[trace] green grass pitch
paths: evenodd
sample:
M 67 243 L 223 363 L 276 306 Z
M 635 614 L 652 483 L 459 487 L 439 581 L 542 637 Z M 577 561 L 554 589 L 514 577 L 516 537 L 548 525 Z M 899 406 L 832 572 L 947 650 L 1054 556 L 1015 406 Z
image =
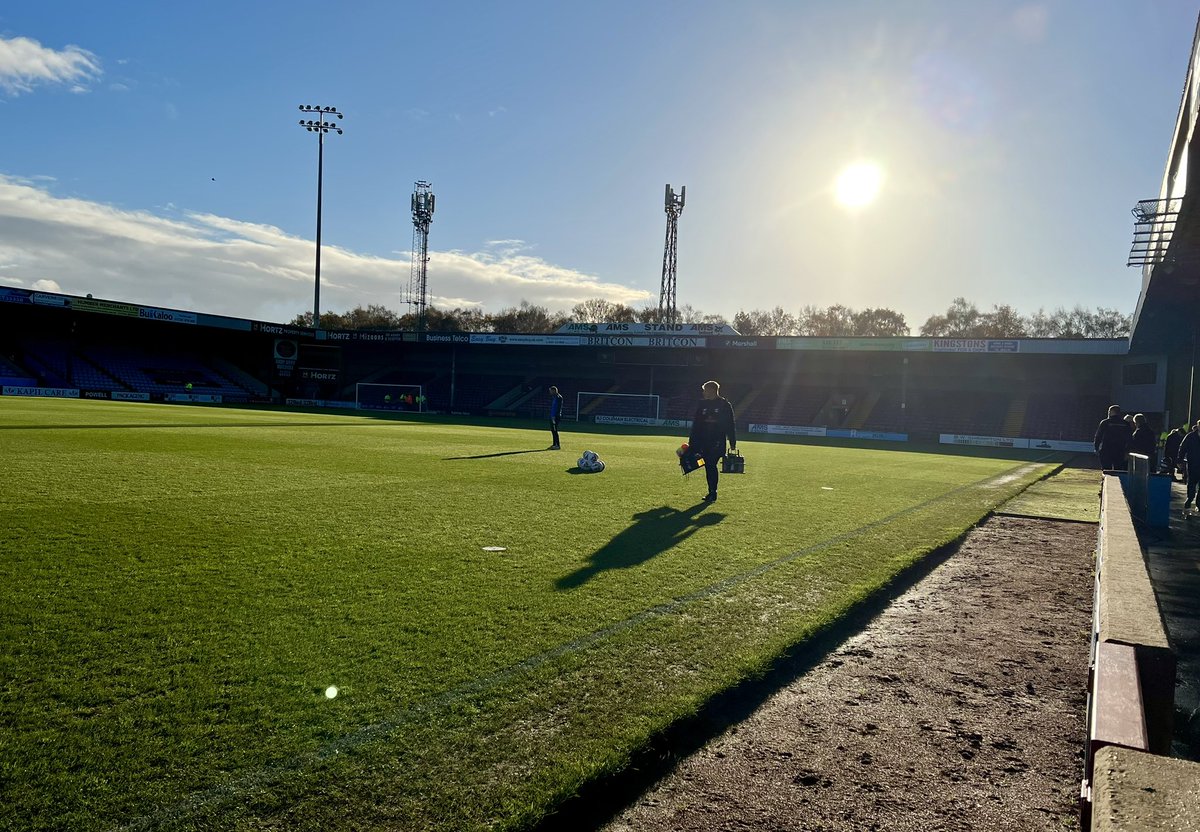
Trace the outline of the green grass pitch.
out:
M 931 550 L 956 538 L 994 507 L 1052 469 L 1043 463 L 979 456 L 743 441 L 748 474 L 723 477 L 719 502 L 704 506 L 702 474 L 681 478 L 673 453 L 680 436 L 563 432 L 564 451 L 548 451 L 549 431 L 328 415 L 100 402 L 0 399 L 0 829 L 519 829 L 531 825 L 590 778 L 619 769 L 652 736 L 821 629 Z M 601 453 L 609 469 L 590 475 L 570 472 L 586 447 Z

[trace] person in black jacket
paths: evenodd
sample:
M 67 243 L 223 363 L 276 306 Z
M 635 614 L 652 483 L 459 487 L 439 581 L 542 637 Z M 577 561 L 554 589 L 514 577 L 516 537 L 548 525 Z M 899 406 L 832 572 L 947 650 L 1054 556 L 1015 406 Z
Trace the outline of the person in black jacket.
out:
M 1177 459 L 1185 461 L 1187 489 L 1187 497 L 1183 509 L 1185 513 L 1192 505 L 1196 496 L 1197 487 L 1200 483 L 1200 422 L 1197 422 L 1183 439 L 1180 444 Z
M 733 409 L 729 402 L 720 396 L 720 384 L 711 380 L 702 385 L 702 398 L 695 412 L 689 437 L 689 447 L 699 452 L 704 459 L 708 493 L 703 499 L 707 502 L 716 501 L 719 475 L 718 465 L 721 458 L 726 452 L 726 438 L 731 449 L 737 449 Z
M 1157 469 L 1157 435 L 1148 427 L 1145 415 L 1138 412 L 1133 418 L 1134 429 L 1128 451 L 1144 455 L 1148 458 L 1149 472 L 1153 474 Z
M 549 449 L 556 450 L 561 449 L 559 433 L 559 427 L 561 420 L 564 400 L 557 387 L 553 385 L 549 387 L 550 401 L 549 418 L 552 437 L 552 444 Z
M 1094 446 L 1099 457 L 1102 470 L 1126 469 L 1125 459 L 1132 433 L 1130 426 L 1122 417 L 1121 408 L 1114 404 L 1108 408 L 1108 417 L 1100 422 L 1094 438 Z
M 1163 453 L 1163 461 L 1165 472 L 1174 479 L 1177 466 L 1178 450 L 1182 440 L 1188 431 L 1186 425 L 1171 430 L 1165 439 Z

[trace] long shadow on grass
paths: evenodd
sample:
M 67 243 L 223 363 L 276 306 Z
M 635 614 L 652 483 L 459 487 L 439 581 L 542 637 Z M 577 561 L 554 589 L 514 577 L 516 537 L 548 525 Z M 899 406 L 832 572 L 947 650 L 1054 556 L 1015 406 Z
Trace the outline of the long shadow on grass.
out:
M 938 549 L 894 576 L 890 582 L 821 632 L 794 646 L 758 675 L 713 696 L 693 716 L 680 720 L 655 737 L 644 747 L 634 752 L 623 770 L 588 782 L 544 819 L 530 828 L 532 832 L 597 832 L 650 788 L 674 770 L 678 763 L 733 726 L 745 721 L 775 693 L 800 678 L 838 650 L 842 644 L 861 631 L 892 602 L 951 557 L 965 540 L 965 536 Z
M 576 588 L 602 572 L 614 569 L 624 569 L 640 564 L 673 547 L 704 527 L 716 525 L 726 516 L 720 513 L 701 513 L 708 506 L 705 502 L 686 509 L 677 509 L 667 506 L 656 507 L 633 515 L 634 525 L 619 533 L 590 556 L 588 565 L 556 581 L 556 590 L 568 590 Z
M 551 449 L 546 448 L 491 453 L 467 456 L 449 457 L 443 459 L 447 461 L 452 460 L 464 460 L 481 459 L 533 453 L 542 453 Z

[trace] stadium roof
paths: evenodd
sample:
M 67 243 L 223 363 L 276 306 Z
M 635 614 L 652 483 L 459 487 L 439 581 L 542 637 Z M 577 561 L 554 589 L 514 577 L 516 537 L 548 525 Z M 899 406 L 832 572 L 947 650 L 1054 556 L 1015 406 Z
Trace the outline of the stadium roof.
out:
M 1200 29 L 1198 25 L 1159 197 L 1142 201 L 1134 208 L 1135 234 L 1128 264 L 1142 266 L 1142 289 L 1134 315 L 1130 346 L 1131 352 L 1173 352 L 1192 346 L 1200 316 L 1200 205 L 1194 195 L 1198 189 L 1190 186 L 1190 179 L 1200 176 L 1197 164 L 1187 165 L 1193 149 L 1200 151 L 1195 133 L 1200 105 L 1200 78 L 1197 74 L 1197 48 Z

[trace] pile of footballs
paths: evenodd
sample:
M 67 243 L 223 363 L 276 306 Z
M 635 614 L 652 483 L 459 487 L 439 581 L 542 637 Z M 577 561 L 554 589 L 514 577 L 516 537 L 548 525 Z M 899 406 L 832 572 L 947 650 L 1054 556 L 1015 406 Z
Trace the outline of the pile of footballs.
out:
M 602 472 L 606 466 L 603 460 L 594 452 L 586 449 L 577 462 L 579 468 L 583 471 L 589 473 L 595 473 Z

